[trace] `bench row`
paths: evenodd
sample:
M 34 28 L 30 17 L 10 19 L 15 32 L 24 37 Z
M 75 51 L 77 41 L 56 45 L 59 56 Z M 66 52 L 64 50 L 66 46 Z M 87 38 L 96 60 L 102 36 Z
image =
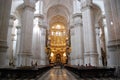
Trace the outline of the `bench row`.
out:
M 5 79 L 3 78 L 10 79 L 35 79 L 42 74 L 47 71 L 52 67 L 50 66 L 43 66 L 45 67 L 33 68 L 18 68 L 14 69 L 10 68 L 0 68 L 0 79 Z
M 111 78 L 116 77 L 115 74 L 115 68 L 101 68 L 95 67 L 91 68 L 93 67 L 89 68 L 88 67 L 86 68 L 80 68 L 69 66 L 65 66 L 66 69 L 78 75 L 80 76 L 78 77 L 85 78 L 102 78 L 113 77 Z

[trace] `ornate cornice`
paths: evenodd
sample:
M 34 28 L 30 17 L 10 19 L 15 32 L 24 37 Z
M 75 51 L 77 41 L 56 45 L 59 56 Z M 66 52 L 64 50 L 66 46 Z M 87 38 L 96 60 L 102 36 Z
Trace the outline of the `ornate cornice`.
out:
M 84 54 L 84 57 L 88 57 L 88 56 L 91 56 L 92 57 L 92 56 L 98 56 L 98 54 L 95 52 L 92 53 L 92 52 L 88 52 L 87 54 Z M 90 54 L 91 53 L 91 54 Z
M 73 25 L 70 25 L 70 29 L 77 27 L 83 27 L 82 24 L 83 23 L 73 23 Z
M 9 23 L 9 27 L 11 27 L 12 28 L 14 24 L 14 22 L 16 19 L 17 18 L 13 15 L 10 15 Z
M 77 26 L 82 27 L 82 13 L 77 13 L 72 15 L 73 21 L 73 23 L 72 23 L 74 27 L 79 27 Z M 76 19 L 77 19 L 77 20 L 76 21 Z
M 16 20 L 16 17 L 14 15 L 10 15 L 10 19 Z
M 47 25 L 41 24 L 39 24 L 39 27 L 42 28 L 47 29 Z
M 36 14 L 35 13 L 34 18 L 38 17 L 36 18 L 44 19 L 44 15 L 40 14 Z
M 82 11 L 88 8 L 91 8 L 93 5 L 92 0 L 85 0 L 81 2 L 81 7 Z
M 32 52 L 21 52 L 17 55 L 20 56 L 32 56 Z
M 7 51 L 8 46 L 7 45 L 7 41 L 0 40 L 0 52 L 4 52 Z

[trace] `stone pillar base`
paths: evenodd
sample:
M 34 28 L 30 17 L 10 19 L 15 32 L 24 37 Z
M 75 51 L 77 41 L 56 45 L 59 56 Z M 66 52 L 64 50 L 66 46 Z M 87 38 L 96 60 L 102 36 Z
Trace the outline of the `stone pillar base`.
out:
M 70 62 L 72 62 L 72 65 L 78 65 L 78 60 L 76 59 L 74 59 Z
M 73 61 L 72 58 L 70 64 L 73 65 Z
M 38 66 L 39 65 L 41 64 L 40 59 L 37 59 Z
M 23 66 L 31 66 L 31 62 L 32 60 L 31 56 L 33 55 L 29 54 L 18 54 L 17 61 L 18 64 L 16 66 L 20 67 Z
M 83 63 L 84 60 L 81 58 L 78 59 L 78 64 L 80 65 L 84 65 L 84 61 Z
M 42 60 L 41 58 L 40 63 L 40 65 L 46 65 L 46 60 Z
M 36 62 L 38 66 L 39 65 L 42 63 L 40 62 L 41 60 L 42 59 L 33 57 L 31 61 L 34 63 L 32 64 L 36 64 Z
M 75 59 L 75 65 L 78 65 L 79 60 L 77 59 Z
M 10 59 L 8 55 L 6 53 L 6 66 L 9 66 Z
M 0 68 L 4 68 L 7 67 L 6 60 L 6 52 L 0 52 Z
M 99 62 L 98 64 L 98 54 L 96 53 L 83 53 L 85 54 L 84 57 L 84 65 L 87 65 L 85 64 L 89 65 L 89 64 L 93 66 L 98 66 Z
M 108 55 L 107 62 L 107 66 L 113 67 L 118 66 L 120 66 L 120 40 L 111 40 L 113 41 L 109 41 L 108 44 Z
M 74 65 L 75 64 L 73 58 L 71 61 L 71 65 Z

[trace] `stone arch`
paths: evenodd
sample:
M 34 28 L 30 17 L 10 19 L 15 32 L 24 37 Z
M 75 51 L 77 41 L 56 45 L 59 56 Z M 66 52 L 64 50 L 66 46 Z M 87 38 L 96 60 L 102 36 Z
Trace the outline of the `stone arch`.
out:
M 100 18 L 101 18 L 102 14 L 101 8 L 96 4 L 94 2 L 93 7 L 95 15 L 94 19 L 95 17 L 95 23 L 99 22 Z
M 69 10 L 63 5 L 58 5 L 60 4 L 56 5 L 55 5 L 49 8 L 47 12 L 47 18 L 49 25 L 53 17 L 56 17 L 54 16 L 58 17 L 62 16 L 62 19 L 64 17 L 65 18 L 64 21 L 66 18 L 66 21 L 64 22 L 68 23 L 70 18 L 70 15 Z
M 105 36 L 104 29 L 103 20 L 104 16 L 102 14 L 101 8 L 96 4 L 94 4 L 94 9 L 95 13 L 94 11 L 95 15 L 95 24 L 97 28 L 101 29 L 101 34 L 100 38 L 102 45 L 100 45 L 101 49 L 100 51 L 101 51 L 102 64 L 105 66 L 107 66 L 107 59 L 106 46 Z

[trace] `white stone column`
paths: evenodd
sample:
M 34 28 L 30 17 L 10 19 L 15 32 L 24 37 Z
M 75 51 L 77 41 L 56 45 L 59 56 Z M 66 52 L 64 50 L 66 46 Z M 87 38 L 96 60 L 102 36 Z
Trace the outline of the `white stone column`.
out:
M 32 52 L 33 58 L 33 62 L 38 64 L 39 65 L 40 64 L 39 60 L 40 62 L 40 44 L 41 46 L 40 41 L 40 30 L 39 26 L 34 26 L 33 32 L 33 36 L 32 47 Z
M 112 15 L 113 21 L 113 28 L 115 29 L 111 30 L 114 32 L 115 36 L 115 38 L 114 39 L 109 41 L 109 44 L 108 44 L 111 55 L 110 57 L 114 59 L 111 61 L 114 61 L 110 63 L 115 66 L 120 66 L 120 0 L 110 0 L 111 6 Z
M 40 14 L 35 16 L 38 17 L 38 23 L 40 30 L 40 46 L 39 44 L 40 52 L 40 57 L 39 61 L 40 65 L 46 65 L 46 55 L 45 50 L 46 44 L 45 46 L 46 38 L 46 33 L 47 35 L 46 31 L 46 27 L 44 23 L 43 22 L 44 16 Z
M 8 57 L 6 57 L 8 45 L 7 47 L 7 37 L 8 29 L 10 14 L 11 4 L 12 0 L 0 0 L 0 67 L 4 67 L 8 64 L 6 64 L 6 59 Z
M 37 14 L 35 14 L 35 22 L 37 23 L 35 23 L 33 31 L 33 46 L 32 44 L 33 47 L 32 48 L 33 52 L 32 50 L 33 56 L 33 62 L 38 64 L 39 65 L 41 64 L 41 60 L 40 62 L 41 58 L 40 60 L 41 56 L 40 53 L 41 55 L 41 41 L 40 43 L 41 37 L 41 32 L 40 27 L 42 23 L 43 19 L 43 15 Z M 36 22 L 36 21 L 37 21 L 38 22 Z
M 76 56 L 77 66 L 79 64 L 80 65 L 84 65 L 84 51 L 83 38 L 83 33 L 82 20 L 81 21 L 82 14 L 78 13 L 77 13 L 73 15 L 74 24 L 75 32 L 75 39 L 74 37 L 75 41 L 75 45 L 73 46 L 77 49 L 75 50 L 76 52 Z
M 31 62 L 32 50 L 32 41 L 33 27 L 34 12 L 34 8 L 35 4 L 34 0 L 24 0 L 23 10 L 21 22 L 22 23 L 21 26 L 22 24 L 21 28 L 21 32 L 20 45 L 19 57 L 20 65 L 23 66 L 31 66 Z
M 46 29 L 42 24 L 40 27 L 41 33 L 40 44 L 41 42 L 40 46 L 41 44 L 41 48 L 40 61 L 41 65 L 46 65 L 46 56 L 45 49 L 46 45 L 45 47 L 46 34 Z
M 108 48 L 108 57 L 109 55 L 108 62 L 108 66 L 119 66 L 120 64 L 120 52 L 119 54 L 120 50 L 120 4 L 119 6 L 120 2 L 119 0 L 104 0 L 105 10 L 107 23 L 108 35 L 108 46 L 107 44 Z
M 75 54 L 74 52 L 75 56 L 75 62 L 74 60 L 75 65 L 78 65 L 79 52 L 80 52 L 78 48 L 79 48 L 79 43 L 78 43 L 80 39 L 79 39 L 78 35 L 78 31 L 79 29 L 78 25 L 75 24 L 74 27 L 74 34 L 75 32 L 74 37 L 74 42 Z
M 98 57 L 96 43 L 96 42 L 95 27 L 93 9 L 92 7 L 93 3 L 92 5 L 92 0 L 83 0 L 81 6 L 82 4 L 82 10 L 83 24 L 84 38 L 84 64 L 86 65 L 87 63 L 87 65 L 91 64 L 93 66 L 98 66 Z
M 74 36 L 73 28 L 70 28 L 70 39 L 71 47 L 70 60 L 70 64 L 73 65 L 73 61 L 74 57 L 73 52 L 73 44 L 72 46 L 73 41 L 72 37 Z
M 8 31 L 7 40 L 8 44 L 7 55 L 7 62 L 6 62 L 9 67 L 9 63 L 12 62 L 13 54 L 13 36 L 12 31 L 14 24 L 15 16 L 11 15 L 10 17 Z
M 113 21 L 113 25 L 115 36 L 116 41 L 117 39 L 117 44 L 119 44 L 120 46 L 120 20 L 119 22 L 120 18 L 120 1 L 118 0 L 110 0 L 111 6 L 112 15 Z
M 13 44 L 12 45 L 13 49 L 12 47 L 12 52 L 11 56 L 12 58 L 11 59 L 13 60 L 11 60 L 13 64 L 13 67 L 15 65 L 16 61 L 16 35 L 15 31 L 13 31 L 12 38 L 12 42 Z M 13 28 L 16 29 L 16 27 Z
M 16 50 L 16 54 L 20 53 L 19 52 L 20 44 L 20 38 L 21 30 L 21 26 L 16 26 L 17 30 L 17 39 Z
M 99 65 L 97 66 L 103 66 L 102 63 L 102 57 L 101 53 L 102 55 L 101 51 L 100 38 L 100 27 L 98 25 L 97 23 L 95 29 L 96 27 L 96 39 L 97 47 L 97 51 L 99 55 L 98 54 Z
M 17 27 L 16 25 L 17 31 L 17 35 L 16 48 L 16 66 L 20 66 L 20 62 L 19 59 L 20 61 L 19 56 L 20 42 L 20 38 L 21 30 L 21 26 L 19 24 Z
M 77 65 L 77 62 L 75 62 L 76 56 L 77 58 L 75 47 L 76 49 L 75 42 L 75 29 L 73 25 L 70 29 L 71 33 L 71 49 L 72 49 L 70 54 L 71 58 L 71 65 Z
M 113 31 L 112 32 L 113 28 L 112 23 L 113 25 L 112 14 L 111 9 L 110 0 L 104 0 L 105 10 L 105 16 L 107 24 L 107 28 L 108 36 L 108 40 L 107 44 L 109 44 L 108 42 L 110 42 L 108 41 L 114 39 L 115 35 Z M 110 59 L 110 55 L 112 57 L 110 53 L 109 52 L 109 48 L 108 51 L 109 54 L 107 55 L 107 62 L 108 66 L 112 66 L 111 63 L 113 61 L 111 57 Z M 108 46 L 109 45 L 107 45 L 107 46 Z

